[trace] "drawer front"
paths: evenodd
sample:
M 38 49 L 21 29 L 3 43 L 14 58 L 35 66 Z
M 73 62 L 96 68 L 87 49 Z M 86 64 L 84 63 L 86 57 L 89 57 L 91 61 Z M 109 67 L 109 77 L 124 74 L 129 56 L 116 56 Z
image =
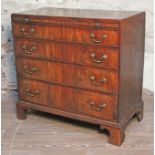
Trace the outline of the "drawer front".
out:
M 48 94 L 49 90 L 48 89 L 48 85 L 43 83 L 41 83 L 34 81 L 24 79 L 20 79 L 19 82 L 19 98 L 22 100 L 32 102 L 43 105 L 47 105 L 48 103 Z
M 112 20 L 107 22 L 103 21 L 103 19 L 101 20 L 87 19 L 87 20 L 80 18 L 82 19 L 75 20 L 72 18 L 73 19 L 61 18 L 61 20 L 59 15 L 59 18 L 55 17 L 57 18 L 46 17 L 46 18 L 39 16 L 35 16 L 35 17 L 24 15 L 25 16 L 21 15 L 16 15 L 14 16 L 13 14 L 12 19 L 13 23 L 14 22 L 26 24 L 36 23 L 37 24 L 46 24 L 44 25 L 48 24 L 56 26 L 60 26 L 75 27 L 91 27 L 96 28 L 100 27 L 101 29 L 101 27 L 114 29 L 119 29 L 119 22 L 113 21 Z
M 51 85 L 50 88 L 50 106 L 55 108 L 84 115 L 90 116 L 106 120 L 116 120 L 117 98 L 116 96 L 112 96 L 104 95 L 99 93 L 95 93 L 87 91 L 65 87 Z
M 107 30 L 101 29 L 75 28 L 64 27 L 52 26 L 47 26 L 28 24 L 18 24 L 13 23 L 13 31 L 15 36 L 20 36 L 36 38 L 48 39 L 66 41 L 73 42 L 77 42 L 81 43 L 103 45 L 108 46 L 112 46 L 117 47 L 119 44 L 119 35 L 117 30 Z
M 117 72 L 108 71 L 100 70 L 102 69 L 97 69 L 86 67 L 81 66 L 64 64 L 58 63 L 50 63 L 50 81 L 52 81 L 58 83 L 64 84 L 76 87 L 85 88 L 93 90 L 97 90 L 99 91 L 113 93 L 117 93 L 118 91 L 118 79 Z
M 47 56 L 47 50 L 45 50 L 45 43 L 40 41 L 33 41 L 26 39 L 15 39 L 14 43 L 15 45 L 16 56 L 26 56 L 40 58 L 46 58 Z
M 44 58 L 52 60 L 67 62 L 71 63 L 82 64 L 99 67 L 106 68 L 114 69 L 118 69 L 118 57 L 119 53 L 118 49 L 109 48 L 105 48 L 101 46 L 88 46 L 86 45 L 84 46 L 76 44 L 69 44 L 57 42 L 48 41 L 43 43 L 44 42 L 34 40 L 22 39 L 16 39 L 15 44 L 16 52 L 16 56 L 26 56 L 38 58 Z
M 101 92 L 117 93 L 118 91 L 118 77 L 117 72 L 112 71 L 108 71 L 100 69 L 96 69 L 84 66 L 80 66 L 67 64 L 62 63 L 48 62 L 30 59 L 21 59 L 17 60 L 17 69 L 20 76 L 34 78 L 32 79 L 37 79 L 54 82 L 71 86 L 76 87 L 84 88 L 94 90 L 103 91 Z M 34 70 L 34 68 L 37 68 L 37 71 Z
M 44 80 L 48 81 L 49 80 L 49 76 L 48 74 L 49 71 L 48 67 L 49 69 L 48 65 L 49 66 L 48 62 L 44 61 L 39 61 L 31 59 L 17 59 L 17 72 L 20 76 L 24 77 L 37 79 Z

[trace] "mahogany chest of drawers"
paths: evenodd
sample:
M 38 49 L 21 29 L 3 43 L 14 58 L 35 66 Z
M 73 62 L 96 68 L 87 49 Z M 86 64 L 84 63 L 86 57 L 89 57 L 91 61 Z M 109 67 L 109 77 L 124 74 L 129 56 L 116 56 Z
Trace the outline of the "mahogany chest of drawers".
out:
M 20 119 L 26 119 L 26 111 L 29 109 L 35 109 L 70 118 L 96 124 L 109 131 L 109 142 L 116 145 L 121 145 L 124 139 L 124 130 L 126 125 L 133 115 L 137 115 L 138 120 L 142 120 L 143 114 L 142 88 L 143 74 L 144 48 L 145 20 L 145 12 L 114 11 L 80 10 L 49 8 L 43 8 L 35 10 L 20 13 L 12 14 L 12 25 L 16 60 L 17 78 L 19 95 L 19 99 L 17 103 L 17 117 Z

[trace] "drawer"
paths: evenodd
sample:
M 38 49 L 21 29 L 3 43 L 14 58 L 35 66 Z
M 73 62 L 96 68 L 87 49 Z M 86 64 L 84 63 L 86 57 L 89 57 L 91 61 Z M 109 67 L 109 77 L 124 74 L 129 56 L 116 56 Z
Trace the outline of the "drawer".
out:
M 65 64 L 61 63 L 57 63 L 51 62 L 50 64 L 50 68 L 49 72 L 50 76 L 50 81 L 51 81 L 63 84 L 70 85 L 76 87 L 84 88 L 94 90 L 105 92 L 113 93 L 117 93 L 118 91 L 118 76 L 117 72 L 112 71 L 108 71 L 100 69 L 95 69 L 90 67 L 73 65 Z
M 61 63 L 49 62 L 37 60 L 29 59 L 18 59 L 17 62 L 17 70 L 20 76 L 23 77 L 27 77 L 35 79 L 41 79 L 39 80 L 49 81 L 62 84 L 65 85 L 76 87 L 84 88 L 94 90 L 105 92 L 113 93 L 117 93 L 118 91 L 118 76 L 117 72 L 112 71 L 108 71 L 100 69 L 95 69 L 90 67 L 74 65 Z
M 27 56 L 39 58 L 46 58 L 47 56 L 47 50 L 45 50 L 45 43 L 40 41 L 33 41 L 26 39 L 15 39 L 14 43 L 15 45 L 16 56 Z
M 48 85 L 43 83 L 41 83 L 34 81 L 23 79 L 19 79 L 19 98 L 22 100 L 32 102 L 43 105 L 47 105 L 48 103 L 48 94 L 49 90 L 48 89 Z
M 16 64 L 17 62 L 17 71 L 18 75 L 24 77 L 37 79 L 44 80 L 48 81 L 49 79 L 49 66 L 48 62 L 44 61 L 39 61 L 31 59 L 24 59 L 20 58 L 22 59 L 18 58 Z
M 68 43 L 68 44 L 65 43 L 48 41 L 44 42 L 34 40 L 22 39 L 16 39 L 15 44 L 16 52 L 16 56 L 26 56 L 38 58 L 44 58 L 52 60 L 67 62 L 72 63 L 81 64 L 105 68 L 116 69 L 118 69 L 118 57 L 119 53 L 118 49 L 114 48 L 107 48 L 100 46 L 91 46 L 87 45 L 83 46 L 78 44 L 72 44 Z
M 112 96 L 104 95 L 99 93 L 95 93 L 87 91 L 65 87 L 51 85 L 50 88 L 50 103 L 49 103 L 51 107 L 59 109 L 66 111 L 72 112 L 88 116 L 90 116 L 106 120 L 116 120 L 117 101 L 117 97 L 116 96 Z
M 58 40 L 62 41 L 75 42 L 89 44 L 93 44 L 118 47 L 119 43 L 119 32 L 116 30 L 106 30 L 102 29 L 84 28 L 75 28 L 54 26 L 50 26 L 30 24 L 25 24 L 13 23 L 13 31 L 15 36 L 28 37 L 46 39 Z
M 46 25 L 48 24 L 58 26 L 75 27 L 91 27 L 96 28 L 100 27 L 115 29 L 119 29 L 119 22 L 117 21 L 103 21 L 103 19 L 101 20 L 88 19 L 86 20 L 81 18 L 77 20 L 73 19 L 65 18 L 61 18 L 60 20 L 60 16 L 55 18 L 51 17 L 53 18 L 47 16 L 46 18 L 39 16 L 32 17 L 32 16 L 23 15 L 15 14 L 17 15 L 12 15 L 12 21 L 14 22 L 28 24 L 34 23 L 38 24 L 42 24 Z

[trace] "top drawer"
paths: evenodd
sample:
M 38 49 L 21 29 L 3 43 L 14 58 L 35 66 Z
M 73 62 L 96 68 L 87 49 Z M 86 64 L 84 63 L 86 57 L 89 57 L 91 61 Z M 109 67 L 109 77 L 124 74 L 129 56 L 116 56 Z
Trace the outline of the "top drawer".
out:
M 13 26 L 13 30 L 14 36 L 23 37 L 28 37 L 40 39 L 46 39 L 62 41 L 70 42 L 74 42 L 86 44 L 94 44 L 106 46 L 118 47 L 119 43 L 119 34 L 118 30 L 107 30 L 99 28 L 75 27 L 71 27 L 55 26 L 45 25 L 33 24 L 29 24 L 15 23 L 14 21 Z
M 45 16 L 47 17 L 36 15 L 38 16 L 32 16 L 17 14 L 12 14 L 12 21 L 15 22 L 27 24 L 32 24 L 34 23 L 43 25 L 44 24 L 59 26 L 76 27 L 86 27 L 97 28 L 114 29 L 119 29 L 119 21 L 113 20 L 109 20 L 89 18 L 90 19 L 82 18 L 70 18 L 58 17 L 54 16 L 56 17 Z

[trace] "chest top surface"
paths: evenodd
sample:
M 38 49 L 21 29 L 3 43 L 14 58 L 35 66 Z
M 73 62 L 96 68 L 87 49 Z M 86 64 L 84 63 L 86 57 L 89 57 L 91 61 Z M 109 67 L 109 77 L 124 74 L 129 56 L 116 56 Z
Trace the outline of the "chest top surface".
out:
M 121 20 L 122 19 L 137 15 L 138 14 L 142 13 L 143 12 L 133 11 L 115 11 L 105 10 L 101 10 L 79 9 L 60 8 L 59 8 L 46 7 L 42 8 L 41 8 L 28 11 L 17 13 L 14 14 L 29 15 L 35 16 L 56 17 L 66 17 L 71 18 L 69 17 L 78 18 L 86 18 L 105 19 Z

